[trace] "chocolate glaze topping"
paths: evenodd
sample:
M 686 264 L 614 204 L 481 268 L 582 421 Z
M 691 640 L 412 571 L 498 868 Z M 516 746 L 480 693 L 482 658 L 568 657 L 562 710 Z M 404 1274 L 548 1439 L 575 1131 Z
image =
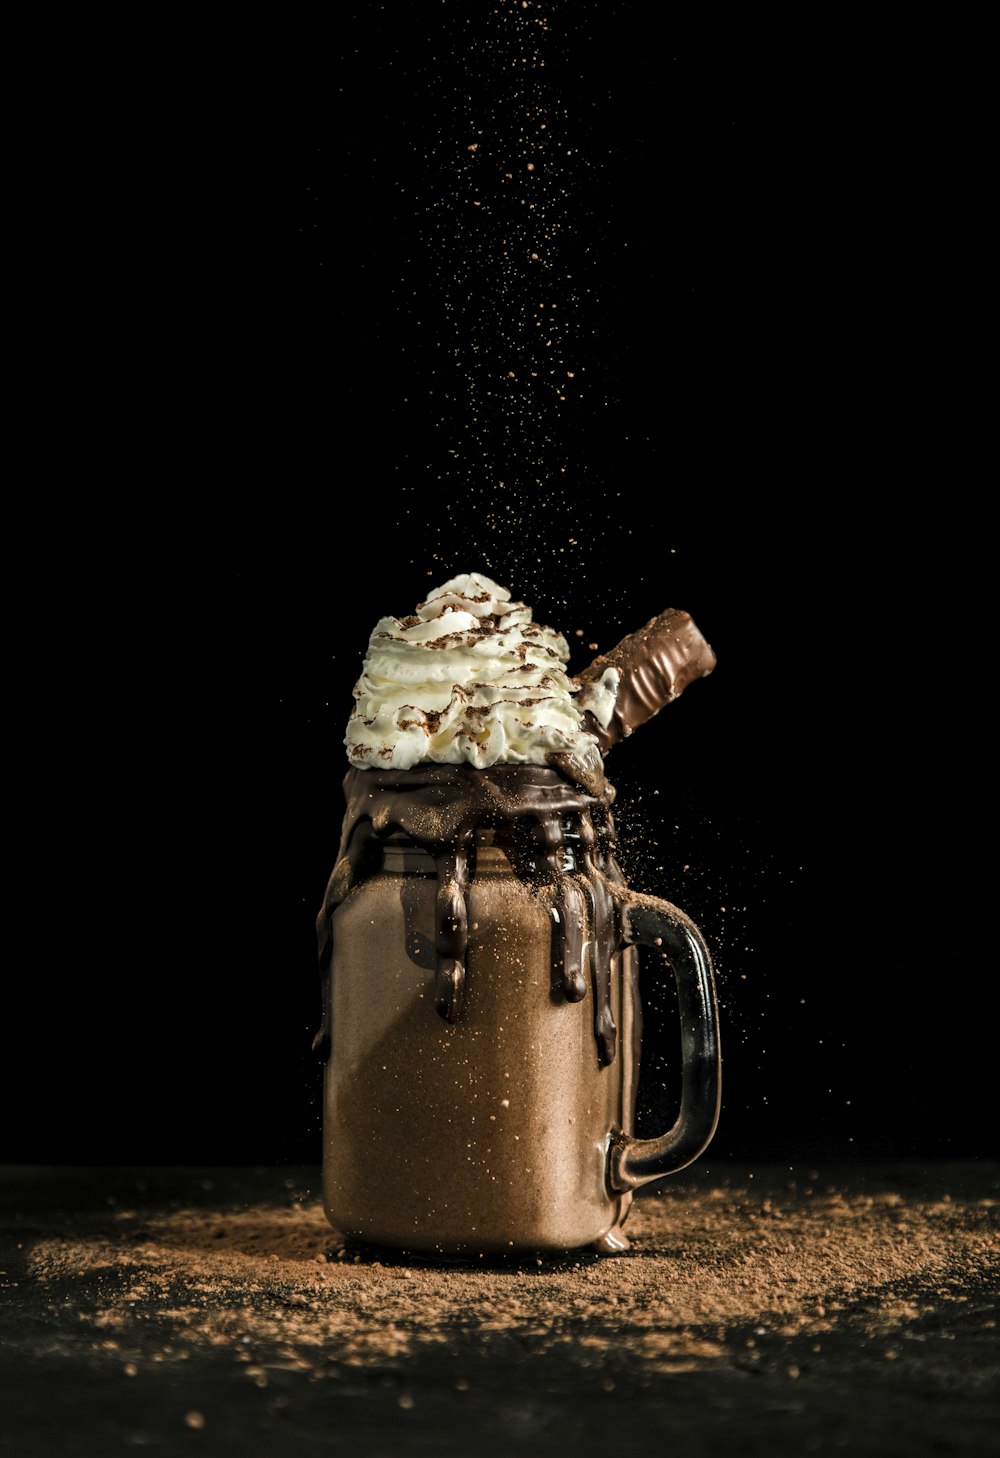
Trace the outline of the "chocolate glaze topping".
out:
M 611 652 L 599 656 L 575 678 L 580 685 L 599 679 L 609 666 L 619 670 L 620 680 L 614 711 L 608 726 L 605 730 L 589 712 L 584 715 L 586 728 L 596 737 L 604 756 L 615 745 L 652 717 L 696 679 L 707 676 L 716 666 L 716 655 L 687 612 L 670 608 L 622 640 Z
M 323 1021 L 313 1046 L 325 1058 L 330 1040 L 328 976 L 335 936 L 334 911 L 352 890 L 381 867 L 384 843 L 390 836 L 402 834 L 434 858 L 437 882 L 435 918 L 436 1008 L 447 1022 L 461 1017 L 468 941 L 468 893 L 475 860 L 477 831 L 490 828 L 518 878 L 531 887 L 554 887 L 553 963 L 562 992 L 569 1002 L 586 997 L 588 962 L 594 1006 L 594 1030 L 602 1066 L 615 1059 L 617 1034 L 610 1003 L 611 956 L 623 945 L 619 907 L 625 881 L 614 858 L 615 834 L 610 808 L 615 792 L 605 779 L 598 795 L 566 780 L 553 768 L 504 764 L 485 770 L 462 765 L 419 767 L 404 772 L 351 768 L 343 781 L 347 804 L 338 856 L 326 890 L 317 925 L 324 994 Z

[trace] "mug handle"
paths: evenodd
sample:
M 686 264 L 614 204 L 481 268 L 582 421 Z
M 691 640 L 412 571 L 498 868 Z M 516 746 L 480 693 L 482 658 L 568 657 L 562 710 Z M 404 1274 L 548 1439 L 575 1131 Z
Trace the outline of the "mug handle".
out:
M 640 1139 L 619 1133 L 609 1150 L 609 1179 L 613 1189 L 623 1191 L 638 1188 L 661 1176 L 678 1171 L 697 1159 L 709 1144 L 717 1127 L 720 1105 L 721 1063 L 717 1005 L 710 952 L 699 929 L 683 911 L 665 900 L 631 893 L 619 901 L 624 944 L 660 947 L 666 952 L 676 985 L 681 1028 L 682 1080 L 680 1108 L 674 1126 L 660 1138 Z

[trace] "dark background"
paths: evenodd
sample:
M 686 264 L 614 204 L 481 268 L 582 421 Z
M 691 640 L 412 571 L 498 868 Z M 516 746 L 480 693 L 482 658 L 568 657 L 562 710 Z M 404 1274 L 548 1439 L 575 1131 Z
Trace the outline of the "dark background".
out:
M 408 614 L 430 589 L 460 571 L 485 571 L 571 640 L 575 669 L 668 606 L 688 609 L 717 652 L 719 666 L 609 758 L 624 869 L 632 885 L 676 901 L 697 920 L 713 950 L 722 1012 L 724 1093 L 715 1157 L 800 1160 L 840 1154 L 965 1157 L 991 1153 L 986 880 L 978 871 L 989 752 L 972 610 L 983 525 L 968 489 L 955 324 L 966 305 L 954 237 L 939 225 L 956 185 L 935 137 L 935 87 L 907 83 L 871 39 L 841 52 L 812 35 L 649 33 L 638 3 L 533 5 L 528 7 L 348 6 L 332 34 L 134 35 L 130 60 L 87 94 L 85 143 L 68 123 L 62 221 L 73 244 L 38 243 L 50 266 L 47 448 L 65 462 L 66 494 L 43 502 L 32 538 L 60 595 L 45 636 L 40 713 L 20 712 L 43 754 L 26 874 L 44 969 L 20 976 L 8 1030 L 6 1159 L 24 1162 L 234 1164 L 318 1163 L 320 1070 L 309 1050 L 319 1011 L 313 923 L 338 844 L 350 693 L 377 617 Z M 655 1124 L 669 1085 L 669 1002 L 650 972 L 645 1110 Z

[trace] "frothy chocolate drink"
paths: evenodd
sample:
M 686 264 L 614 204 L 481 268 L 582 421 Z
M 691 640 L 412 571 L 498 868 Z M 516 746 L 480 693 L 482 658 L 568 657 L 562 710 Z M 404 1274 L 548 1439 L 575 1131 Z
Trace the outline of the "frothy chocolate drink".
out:
M 589 966 L 596 1042 L 602 1066 L 614 1061 L 617 1035 L 610 1004 L 609 971 L 612 954 L 622 944 L 621 905 L 643 899 L 627 890 L 615 858 L 614 793 L 602 763 L 608 751 L 715 666 L 715 656 L 687 613 L 668 609 L 572 679 L 567 672 L 569 648 L 565 637 L 532 621 L 530 609 L 481 574 L 467 574 L 444 583 L 407 619 L 382 618 L 372 633 L 345 739 L 350 766 L 344 781 L 346 808 L 338 854 L 317 922 L 325 1015 L 313 1046 L 325 1057 L 329 1047 L 328 970 L 333 950 L 333 913 L 355 887 L 380 869 L 387 844 L 402 840 L 426 856 L 437 880 L 434 938 L 436 1007 L 449 1023 L 461 1017 L 469 936 L 468 894 L 478 846 L 490 844 L 501 849 L 526 886 L 553 888 L 553 963 L 562 995 L 572 1003 L 586 998 Z

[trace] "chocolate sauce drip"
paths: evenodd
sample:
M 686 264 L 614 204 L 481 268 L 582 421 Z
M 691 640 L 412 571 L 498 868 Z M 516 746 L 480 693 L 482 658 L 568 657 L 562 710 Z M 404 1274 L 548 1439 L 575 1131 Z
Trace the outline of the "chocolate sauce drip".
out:
M 617 1031 L 610 1009 L 610 958 L 595 955 L 591 960 L 591 975 L 594 1003 L 595 1032 L 602 1064 L 610 1064 L 614 1060 L 617 1042 Z M 590 902 L 590 923 L 592 927 L 595 946 L 606 946 L 617 929 L 616 904 L 605 879 L 597 875 L 589 874 L 580 878 Z M 584 858 L 586 871 L 592 871 L 588 857 Z
M 620 678 L 614 710 L 607 728 L 603 728 L 589 711 L 584 714 L 586 729 L 596 737 L 603 755 L 673 700 L 692 682 L 711 673 L 716 665 L 716 655 L 686 611 L 668 609 L 625 638 L 610 652 L 599 656 L 575 678 L 580 685 L 598 680 L 608 667 L 617 668 Z
M 579 1002 L 586 996 L 586 982 L 584 972 L 586 944 L 585 933 L 587 926 L 587 905 L 583 889 L 573 877 L 561 873 L 558 882 L 558 895 L 554 915 L 559 917 L 553 937 L 553 961 L 558 981 L 568 1002 Z
M 343 780 L 347 804 L 338 855 L 317 922 L 320 967 L 326 987 L 335 934 L 333 913 L 350 891 L 380 867 L 382 844 L 393 834 L 403 834 L 428 852 L 435 862 L 437 883 L 435 904 L 436 1008 L 447 1022 L 461 1017 L 468 943 L 469 866 L 478 829 L 491 828 L 519 878 L 530 886 L 553 886 L 553 955 L 563 996 L 574 1003 L 586 997 L 585 966 L 589 963 L 599 1061 L 603 1066 L 615 1060 L 617 1033 L 610 1005 L 610 961 L 623 942 L 613 887 L 625 884 L 614 857 L 615 833 L 610 809 L 615 791 L 604 779 L 600 795 L 592 794 L 548 767 L 503 765 L 486 770 L 463 766 L 426 766 L 404 772 L 350 769 Z M 324 993 L 323 1022 L 312 1046 L 325 1057 L 330 1044 L 329 995 Z
M 438 884 L 435 917 L 435 947 L 437 959 L 435 1001 L 438 1012 L 449 1022 L 455 1022 L 460 1014 L 464 993 L 465 961 L 468 939 L 468 844 L 472 837 L 471 832 L 465 832 L 455 850 L 434 851 Z

